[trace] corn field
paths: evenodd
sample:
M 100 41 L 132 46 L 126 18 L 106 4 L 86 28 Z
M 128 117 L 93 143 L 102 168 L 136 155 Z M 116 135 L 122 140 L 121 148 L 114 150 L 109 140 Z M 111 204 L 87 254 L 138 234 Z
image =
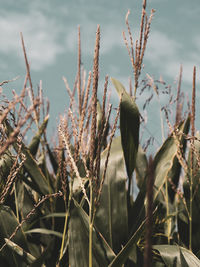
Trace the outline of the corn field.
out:
M 191 77 L 192 93 L 191 104 L 185 112 L 181 94 L 182 67 L 180 72 L 176 98 L 174 102 L 175 108 L 175 117 L 172 122 L 167 106 L 158 111 L 164 115 L 164 123 L 161 115 L 161 130 L 168 129 L 168 137 L 164 138 L 159 150 L 150 156 L 141 141 L 141 128 L 144 123 L 142 114 L 138 107 L 137 102 L 144 57 L 150 31 L 154 10 L 148 16 L 146 10 L 147 0 L 143 0 L 139 35 L 137 39 L 133 38 L 127 12 L 126 21 L 127 33 L 123 32 L 124 43 L 129 55 L 133 72 L 134 84 L 127 89 L 117 79 L 106 76 L 103 90 L 99 91 L 100 25 L 97 26 L 93 65 L 93 70 L 86 75 L 81 66 L 81 41 L 80 26 L 78 30 L 78 67 L 73 89 L 69 87 L 67 79 L 63 78 L 68 95 L 69 103 L 66 113 L 59 118 L 55 141 L 48 141 L 47 128 L 49 117 L 49 103 L 44 100 L 42 88 L 35 89 L 32 84 L 30 68 L 24 40 L 21 33 L 22 49 L 24 54 L 26 70 L 25 80 L 20 95 L 13 91 L 13 98 L 8 100 L 3 93 L 3 85 L 11 81 L 1 81 L 0 131 L 0 266 L 9 266 L 86 267 L 153 266 L 157 267 L 172 266 L 191 267 L 200 266 L 200 229 L 199 225 L 200 215 L 200 136 L 195 126 L 196 95 L 196 66 Z M 159 85 L 148 75 L 144 86 L 150 88 L 159 99 Z M 117 107 L 110 103 L 108 90 L 111 83 L 119 96 L 119 102 Z M 134 187 L 138 187 L 138 194 L 133 193 Z

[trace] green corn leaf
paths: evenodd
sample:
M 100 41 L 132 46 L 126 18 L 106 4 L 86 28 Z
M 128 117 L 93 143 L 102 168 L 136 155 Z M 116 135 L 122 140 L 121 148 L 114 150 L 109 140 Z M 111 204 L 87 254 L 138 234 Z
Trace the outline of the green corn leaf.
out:
M 56 157 L 54 153 L 50 148 L 49 144 L 47 142 L 46 146 L 50 161 L 53 168 L 55 174 L 57 174 L 58 168 L 58 163 Z
M 38 149 L 40 142 L 41 137 L 45 130 L 46 129 L 49 118 L 49 115 L 47 115 L 44 120 L 38 131 L 34 137 L 33 138 L 28 148 L 29 148 L 30 153 L 34 156 L 35 156 L 38 150 Z
M 141 146 L 139 146 L 138 149 L 136 161 L 136 178 L 137 184 L 139 188 L 140 190 L 144 181 L 147 175 L 148 167 L 148 162 L 147 157 Z
M 5 238 L 9 238 L 13 233 L 18 225 L 19 224 L 16 218 L 16 217 L 10 207 L 1 205 L 0 208 L 0 246 L 3 246 L 5 243 Z M 7 262 L 7 266 L 16 266 L 16 263 L 21 263 L 20 267 L 21 266 L 27 266 L 24 263 L 23 259 L 20 257 L 9 248 L 6 245 L 1 252 L 0 254 L 0 258 L 1 262 L 3 260 Z M 23 230 L 20 228 L 16 233 L 16 234 L 12 239 L 12 241 L 26 251 L 29 252 L 27 243 Z
M 109 265 L 108 267 L 114 267 L 123 266 L 127 260 L 128 258 L 132 253 L 132 251 L 134 247 L 137 243 L 141 235 L 144 230 L 145 226 L 145 221 L 143 221 L 137 230 L 132 236 L 127 243 L 121 250 Z
M 35 201 L 34 203 L 33 197 L 30 191 L 28 190 L 27 189 L 24 183 L 20 181 L 18 181 L 17 185 L 16 183 L 17 194 L 18 204 L 18 208 L 20 213 L 23 218 L 25 218 L 28 214 L 34 207 Z M 41 215 L 39 207 L 38 209 L 36 209 L 34 213 L 29 219 L 29 220 L 24 223 L 24 226 L 28 225 Z
M 131 97 L 126 91 L 122 84 L 117 80 L 113 78 L 111 78 L 111 80 L 115 87 L 120 98 L 122 97 L 120 107 L 120 128 L 122 144 L 127 171 L 130 180 L 135 167 L 137 153 L 138 149 L 139 139 L 140 117 L 139 111 L 137 106 L 135 102 Z
M 50 194 L 49 193 L 49 188 L 46 177 L 44 175 L 34 159 L 27 148 L 26 148 L 24 144 L 22 147 L 22 152 L 25 154 L 26 158 L 24 165 L 32 180 L 36 185 L 39 193 L 42 195 Z
M 62 238 L 62 233 L 60 233 L 56 231 L 51 230 L 43 228 L 34 228 L 36 229 L 32 229 L 25 232 L 25 234 L 38 233 L 48 235 L 53 235 L 57 237 Z
M 193 251 L 195 254 L 199 251 L 200 245 L 200 229 L 199 225 L 200 215 L 200 192 L 199 188 L 200 186 L 199 179 L 200 175 L 199 164 L 198 165 L 199 160 L 199 156 L 197 156 L 200 152 L 200 144 L 199 140 L 194 140 L 194 147 L 196 152 L 193 155 L 193 172 L 191 169 L 191 148 L 188 155 L 187 163 L 188 167 L 188 171 L 185 175 L 183 186 L 184 192 L 184 196 L 188 210 L 189 210 L 190 204 L 190 179 L 192 179 L 193 186 L 192 209 L 192 247 Z M 189 221 L 185 206 L 183 205 L 182 204 L 183 210 L 183 211 L 179 213 L 178 220 L 178 224 L 179 234 L 182 242 L 187 246 L 189 243 Z M 199 139 L 200 135 L 198 131 L 196 134 L 197 139 Z
M 55 242 L 54 237 L 48 244 L 46 248 L 43 251 L 31 265 L 31 267 L 39 267 L 43 266 L 54 267 L 56 266 L 56 262 L 52 260 L 52 253 L 56 254 L 55 253 L 54 247 L 53 247 Z
M 65 212 L 61 212 L 59 213 L 51 213 L 47 215 L 43 216 L 43 218 L 47 218 L 56 217 L 65 217 L 66 215 L 66 213 Z
M 177 246 L 173 245 L 154 245 L 153 248 L 159 251 L 160 254 L 162 258 L 166 265 L 167 266 L 174 266 L 173 264 L 176 259 L 176 266 L 179 267 L 199 267 L 200 265 L 200 260 L 190 251 L 182 247 Z
M 185 121 L 183 121 L 179 124 L 178 129 L 180 134 L 176 136 L 176 140 L 172 134 L 168 137 L 159 150 L 156 155 L 154 159 L 154 169 L 155 167 L 154 175 L 155 179 L 154 184 L 154 200 L 157 202 L 162 203 L 163 211 L 160 215 L 163 220 L 162 226 L 164 231 L 168 237 L 173 235 L 173 233 L 176 227 L 176 221 L 174 216 L 169 220 L 165 220 L 164 217 L 167 212 L 166 217 L 174 213 L 176 209 L 176 206 L 173 200 L 175 193 L 173 191 L 171 183 L 175 184 L 176 187 L 178 184 L 181 172 L 181 166 L 177 158 L 178 148 L 182 147 L 184 152 L 186 143 L 182 134 L 183 133 L 188 134 L 190 120 L 189 118 Z
M 146 189 L 146 179 L 145 179 L 142 184 L 139 192 L 134 202 L 132 200 L 132 202 L 129 209 L 129 234 L 133 234 L 137 229 L 145 218 L 145 207 Z
M 41 154 L 39 158 L 38 156 L 37 164 L 41 171 L 45 177 L 45 178 L 48 182 L 49 189 L 55 188 L 54 187 L 55 181 L 54 176 L 50 173 L 48 168 L 47 166 L 48 164 L 46 154 L 43 150 Z
M 178 184 L 179 184 L 179 180 L 181 172 L 181 168 L 182 168 L 180 163 L 177 157 L 175 157 L 173 163 L 173 165 L 168 175 L 170 178 L 174 186 L 177 188 Z M 180 123 L 179 127 L 181 127 L 182 132 L 186 135 L 188 134 L 190 126 L 190 116 L 188 116 L 188 117 L 184 123 L 184 125 L 181 125 Z M 174 198 L 176 193 L 174 189 L 172 189 L 172 187 L 170 183 L 168 181 L 168 193 L 171 201 L 173 204 Z M 182 135 L 180 142 L 181 147 L 182 145 L 182 151 L 183 155 L 185 154 L 186 146 L 186 140 Z
M 185 258 L 182 251 L 181 250 L 179 246 L 180 256 L 180 262 L 182 267 L 189 267 Z
M 44 175 L 41 170 L 38 166 L 37 163 L 31 154 L 29 150 L 22 141 L 22 145 L 21 152 L 25 155 L 26 159 L 24 163 L 24 166 L 26 170 L 29 174 L 31 178 L 37 189 L 37 192 L 42 195 L 45 195 L 49 193 L 49 188 L 46 177 Z M 14 131 L 8 122 L 9 121 L 5 121 L 5 125 L 7 129 L 7 134 L 9 135 Z M 16 142 L 14 142 L 13 145 L 17 153 L 18 151 L 18 146 Z
M 175 168 L 179 168 L 179 165 L 177 166 L 176 156 L 178 149 L 177 143 L 172 135 L 170 135 L 163 144 L 157 153 L 154 159 L 154 166 L 155 170 L 154 174 L 155 176 L 155 180 L 154 185 L 156 189 L 156 191 L 154 195 L 154 199 L 156 199 L 161 189 L 166 181 L 168 181 L 168 177 L 173 179 L 174 176 L 177 175 L 177 169 Z M 183 132 L 185 126 L 184 122 L 181 122 L 179 126 L 180 131 Z M 173 164 L 175 163 L 176 165 Z
M 133 254 L 133 250 L 137 244 L 138 241 L 141 237 L 144 232 L 146 222 L 146 218 L 145 220 L 143 220 L 137 229 L 125 245 L 108 266 L 109 267 L 115 267 L 122 266 L 126 263 L 127 259 L 131 256 L 132 260 L 136 263 L 137 259 L 133 257 L 132 252 Z M 156 207 L 155 210 L 153 212 L 153 217 L 157 216 L 157 212 L 158 210 Z
M 12 155 L 8 149 L 7 152 L 5 154 L 1 156 L 0 161 L 0 180 L 1 182 L 6 181 L 8 175 L 9 175 L 11 168 L 13 165 L 14 161 L 12 157 Z
M 37 259 L 29 253 L 27 252 L 22 248 L 10 240 L 6 238 L 5 237 L 5 242 L 6 242 L 8 247 L 10 248 L 22 258 L 24 262 L 25 261 L 28 264 L 34 263 L 33 262 Z
M 134 233 L 145 218 L 145 207 L 144 202 L 145 204 L 146 190 L 146 183 L 148 167 L 148 163 L 146 155 L 142 148 L 139 146 L 137 155 L 136 164 L 136 179 L 139 190 L 139 191 L 136 198 L 134 202 L 132 200 L 129 210 L 129 231 L 130 233 Z
M 111 148 L 106 175 L 101 194 L 100 203 L 96 213 L 95 220 L 95 224 L 98 229 L 115 252 L 118 252 L 121 248 L 122 245 L 126 242 L 128 233 L 128 213 L 127 209 L 126 172 L 125 165 L 121 143 L 121 137 L 116 137 L 118 138 L 114 138 L 112 143 Z M 101 155 L 101 160 L 100 177 L 102 178 L 105 166 L 105 162 L 107 157 L 108 149 L 105 149 Z
M 197 155 L 199 155 L 200 153 L 200 144 L 199 140 L 195 140 L 194 143 L 194 145 L 196 153 L 193 154 L 193 171 L 191 171 L 191 149 L 190 149 L 187 162 L 188 162 L 188 172 L 185 176 L 183 187 L 184 189 L 184 194 L 186 201 L 189 207 L 190 195 L 190 185 L 188 182 L 191 178 L 192 180 L 193 186 L 193 190 L 195 193 L 193 196 L 193 222 L 198 223 L 199 223 L 199 219 L 200 205 L 199 207 L 200 199 L 199 180 L 200 175 L 200 171 L 198 163 L 199 159 Z M 196 138 L 199 139 L 200 137 L 200 135 L 198 131 L 196 134 Z
M 69 262 L 70 266 L 79 266 L 88 267 L 89 265 L 88 261 L 89 241 L 89 217 L 78 203 L 74 199 L 74 206 L 71 211 L 71 215 L 69 225 Z M 101 234 L 93 228 L 93 264 L 94 267 L 104 266 L 108 266 L 109 262 L 111 262 L 115 255 L 112 250 L 103 238 Z

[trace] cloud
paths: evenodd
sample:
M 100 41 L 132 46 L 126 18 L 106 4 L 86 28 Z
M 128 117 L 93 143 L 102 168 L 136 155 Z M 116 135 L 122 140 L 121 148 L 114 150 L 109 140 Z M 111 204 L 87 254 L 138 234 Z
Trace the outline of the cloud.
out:
M 150 33 L 149 43 L 147 45 L 147 52 L 145 56 L 147 60 L 151 61 L 153 65 L 159 63 L 157 62 L 164 63 L 163 60 L 167 60 L 167 61 L 171 59 L 175 56 L 176 56 L 178 49 L 180 49 L 180 44 L 175 41 L 165 34 L 161 32 L 157 31 L 154 31 Z
M 108 24 L 105 28 L 100 27 L 101 34 L 100 41 L 100 48 L 101 54 L 106 54 L 110 52 L 114 48 L 123 48 L 124 50 L 124 46 L 122 36 L 122 32 L 123 28 L 118 25 L 114 24 Z M 93 23 L 94 22 L 88 20 L 84 20 L 81 24 L 81 34 L 82 52 L 86 55 L 93 55 L 93 50 L 95 45 L 96 33 L 97 25 Z M 77 51 L 77 43 L 78 35 L 76 29 L 75 29 L 71 27 L 66 37 L 66 45 L 68 50 L 75 52 Z
M 193 41 L 190 42 L 191 49 L 188 52 L 185 47 L 183 47 L 181 43 L 179 43 L 173 39 L 171 39 L 168 35 L 158 31 L 155 31 L 150 34 L 149 44 L 148 42 L 145 58 L 151 66 L 156 68 L 160 72 L 159 74 L 167 76 L 174 79 L 178 76 L 181 63 L 183 67 L 183 81 L 191 85 L 192 79 L 193 66 L 196 65 L 196 66 L 200 65 L 200 50 L 197 44 L 200 42 L 200 36 L 193 37 Z
M 103 50 L 102 48 L 102 53 L 108 53 L 115 47 L 119 48 L 123 48 L 124 50 L 125 46 L 123 40 L 122 34 L 123 28 L 118 25 L 110 24 L 111 25 L 107 25 L 107 26 L 102 32 L 102 44 Z
M 181 6 L 180 4 L 177 10 L 177 15 L 183 17 L 187 22 L 187 19 L 197 20 L 196 19 L 199 21 L 199 17 L 200 9 L 199 2 L 198 0 L 194 0 L 190 2 L 190 6 L 188 9 L 188 1 L 182 1 L 182 2 Z M 198 25 L 194 25 L 194 27 L 197 26 L 198 28 Z
M 28 56 L 30 63 L 32 69 L 37 71 L 42 69 L 46 66 L 53 63 L 56 59 L 56 56 L 64 50 L 57 40 L 59 35 L 60 29 L 56 23 L 52 20 L 43 14 L 35 10 L 33 10 L 27 13 L 22 13 L 12 12 L 4 13 L 4 16 L 0 15 L 0 30 L 1 36 L 0 53 L 2 53 L 15 56 L 19 58 L 23 59 L 22 54 L 22 50 L 20 42 L 20 37 L 19 33 L 22 32 L 24 37 L 26 47 Z

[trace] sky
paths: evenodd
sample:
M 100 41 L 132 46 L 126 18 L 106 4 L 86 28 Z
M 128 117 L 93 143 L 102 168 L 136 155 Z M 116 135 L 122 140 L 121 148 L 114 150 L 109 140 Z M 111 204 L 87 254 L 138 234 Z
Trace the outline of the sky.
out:
M 7 80 L 20 76 L 17 80 L 4 87 L 4 94 L 9 93 L 14 88 L 18 93 L 22 88 L 26 71 L 24 61 L 20 38 L 20 33 L 22 31 L 30 65 L 33 83 L 35 90 L 41 79 L 44 93 L 50 102 L 50 122 L 49 129 L 55 129 L 58 122 L 59 114 L 63 114 L 68 102 L 67 95 L 62 77 L 66 77 L 72 89 L 77 69 L 77 30 L 79 24 L 81 28 L 82 62 L 87 72 L 92 70 L 96 28 L 100 24 L 101 33 L 100 56 L 100 69 L 99 94 L 101 95 L 105 75 L 119 79 L 127 88 L 129 76 L 133 78 L 133 73 L 127 51 L 122 38 L 122 31 L 126 29 L 125 20 L 126 12 L 130 10 L 129 20 L 134 40 L 137 36 L 140 23 L 142 0 L 112 0 L 108 1 L 102 0 L 42 0 L 29 1 L 25 0 L 2 0 L 0 14 L 0 81 Z M 159 79 L 161 75 L 166 82 L 172 85 L 172 90 L 176 90 L 177 79 L 181 63 L 183 66 L 183 77 L 182 90 L 190 96 L 192 85 L 192 74 L 193 66 L 197 65 L 197 77 L 199 77 L 200 55 L 200 32 L 199 28 L 200 22 L 200 0 L 148 0 L 147 5 L 148 14 L 153 7 L 156 11 L 152 23 L 141 79 L 145 78 L 147 73 L 155 79 Z M 152 116 L 148 116 L 149 130 L 153 136 L 159 135 L 160 131 L 158 111 L 153 104 L 152 111 Z M 137 104 L 142 108 L 146 95 L 138 95 Z M 118 102 L 117 96 L 114 92 L 112 100 L 116 107 Z M 166 96 L 162 96 L 161 102 L 166 102 Z M 112 88 L 111 82 L 108 87 Z M 197 78 L 197 88 L 199 79 Z

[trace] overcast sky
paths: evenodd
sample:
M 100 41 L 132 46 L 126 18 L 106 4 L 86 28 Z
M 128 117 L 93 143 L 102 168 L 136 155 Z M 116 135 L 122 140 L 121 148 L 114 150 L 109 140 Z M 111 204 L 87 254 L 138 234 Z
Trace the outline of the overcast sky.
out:
M 35 88 L 41 79 L 45 95 L 49 98 L 51 106 L 51 119 L 50 128 L 55 122 L 55 118 L 66 109 L 67 96 L 62 78 L 64 75 L 72 88 L 76 73 L 77 57 L 77 26 L 81 25 L 82 51 L 82 61 L 86 70 L 91 70 L 97 23 L 101 26 L 100 71 L 100 86 L 106 74 L 115 77 L 127 86 L 129 77 L 133 75 L 129 58 L 122 37 L 122 31 L 126 29 L 125 22 L 126 12 L 130 9 L 129 21 L 132 28 L 132 32 L 137 34 L 139 28 L 142 0 L 112 0 L 108 1 L 102 0 L 53 0 L 36 0 L 32 1 L 22 0 L 10 0 L 1 2 L 0 19 L 0 34 L 1 38 L 0 47 L 0 81 L 11 79 L 19 75 L 19 80 L 9 85 L 6 90 L 14 89 L 19 90 L 23 84 L 25 73 L 25 68 L 19 33 L 23 34 L 30 64 L 33 83 Z M 145 68 L 141 77 L 145 77 L 147 72 L 157 80 L 161 75 L 166 82 L 173 85 L 179 73 L 180 64 L 183 64 L 183 88 L 185 92 L 191 91 L 193 65 L 197 66 L 198 72 L 200 64 L 200 32 L 199 28 L 200 22 L 200 0 L 149 0 L 147 10 L 154 8 L 156 12 L 153 18 L 149 40 L 145 57 Z M 144 101 L 140 98 L 139 105 Z

